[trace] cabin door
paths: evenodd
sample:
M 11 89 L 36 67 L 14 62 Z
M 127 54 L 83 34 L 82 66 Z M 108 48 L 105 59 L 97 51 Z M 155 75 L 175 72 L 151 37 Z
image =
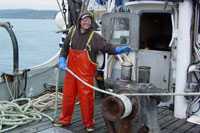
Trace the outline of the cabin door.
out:
M 141 13 L 140 15 L 139 26 L 139 44 L 137 57 L 138 75 L 138 82 L 148 82 L 152 83 L 157 87 L 165 89 L 168 89 L 169 85 L 170 63 L 171 53 L 171 49 L 169 46 L 172 36 L 172 29 L 171 14 L 169 13 L 160 13 L 156 12 L 154 13 Z

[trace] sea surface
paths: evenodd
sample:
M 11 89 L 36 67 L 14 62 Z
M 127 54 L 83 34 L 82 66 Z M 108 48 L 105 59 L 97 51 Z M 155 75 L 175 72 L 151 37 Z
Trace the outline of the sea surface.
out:
M 13 26 L 14 31 L 18 41 L 19 53 L 19 69 L 30 68 L 35 65 L 38 65 L 49 59 L 55 54 L 56 54 L 59 49 L 59 43 L 61 36 L 60 34 L 56 33 L 57 28 L 55 24 L 53 19 L 4 19 L 0 18 L 1 23 L 2 22 L 9 21 Z M 10 37 L 5 29 L 1 27 L 0 30 L 0 73 L 6 72 L 7 73 L 12 73 L 13 71 L 13 49 Z

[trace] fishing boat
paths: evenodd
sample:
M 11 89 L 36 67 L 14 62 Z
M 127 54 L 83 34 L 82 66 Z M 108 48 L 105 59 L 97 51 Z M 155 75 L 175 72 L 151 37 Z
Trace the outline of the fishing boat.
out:
M 129 45 L 134 51 L 127 54 L 118 55 L 114 56 L 105 54 L 100 55 L 98 59 L 99 67 L 97 71 L 96 83 L 96 87 L 91 87 L 98 92 L 96 96 L 95 107 L 95 117 L 96 123 L 95 128 L 95 132 L 100 133 L 131 133 L 135 132 L 140 133 L 196 133 L 200 132 L 200 95 L 199 91 L 200 75 L 199 30 L 199 14 L 200 2 L 197 0 L 134 0 L 130 1 L 124 1 L 122 5 L 116 3 L 119 1 L 108 1 L 105 13 L 100 17 L 101 25 L 99 29 L 107 41 L 117 46 L 122 45 Z M 18 47 L 17 40 L 10 24 L 1 22 L 0 26 L 8 31 L 13 45 L 13 73 L 3 73 L 0 78 L 0 87 L 1 91 L 0 95 L 1 121 L 1 132 L 17 133 L 24 132 L 32 132 L 47 133 L 52 132 L 72 133 L 85 132 L 84 128 L 81 124 L 79 107 L 77 104 L 72 124 L 70 127 L 54 127 L 52 121 L 57 118 L 59 110 L 59 102 L 62 97 L 61 90 L 62 91 L 64 71 L 60 71 L 57 64 L 60 51 L 53 57 L 40 65 L 34 66 L 31 68 L 20 70 L 18 63 Z M 66 9 L 61 9 L 61 17 L 66 21 Z M 37 98 L 47 91 L 55 92 L 54 94 L 50 94 Z M 65 69 L 86 85 L 90 86 L 80 79 L 68 69 Z M 69 4 L 69 8 L 76 7 L 81 11 L 82 9 L 76 5 Z M 73 24 L 75 20 L 68 23 L 63 20 L 62 24 Z M 77 15 L 74 10 L 67 15 Z M 52 102 L 48 103 L 46 98 L 51 98 Z M 89 1 L 84 2 L 85 7 Z M 45 112 L 43 107 L 48 108 Z M 13 113 L 15 109 L 18 113 Z M 65 30 L 68 28 L 64 25 Z M 48 109 L 53 106 L 52 110 Z M 103 98 L 101 94 L 104 94 Z

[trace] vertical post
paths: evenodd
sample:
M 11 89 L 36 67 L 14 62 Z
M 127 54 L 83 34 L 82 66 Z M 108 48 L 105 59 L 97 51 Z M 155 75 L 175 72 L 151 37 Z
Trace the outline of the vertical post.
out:
M 190 63 L 191 59 L 191 46 L 192 48 L 191 35 L 192 17 L 192 10 L 193 12 L 192 5 L 192 1 L 190 0 L 184 0 L 184 2 L 179 4 L 179 17 L 178 34 L 177 53 L 176 75 L 176 87 L 175 92 L 178 93 L 183 93 L 186 86 L 187 72 L 187 68 Z M 185 96 L 176 96 L 175 99 L 175 105 L 174 116 L 178 118 L 186 118 L 186 112 L 187 106 L 186 99 L 183 97 Z
M 108 77 L 108 54 L 106 52 L 105 57 L 105 61 L 104 74 L 104 79 L 107 79 Z
M 57 117 L 58 113 L 58 97 L 59 83 L 59 68 L 56 68 L 56 85 L 55 94 L 56 92 L 55 99 L 55 108 L 54 117 L 54 121 Z

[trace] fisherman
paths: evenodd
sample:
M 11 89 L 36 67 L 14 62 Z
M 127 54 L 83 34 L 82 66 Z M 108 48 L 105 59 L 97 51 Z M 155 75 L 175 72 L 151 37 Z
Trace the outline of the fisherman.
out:
M 63 70 L 67 67 L 71 70 L 82 79 L 91 85 L 94 85 L 94 80 L 96 69 L 97 64 L 96 63 L 96 58 L 99 51 L 110 54 L 119 54 L 129 52 L 132 50 L 127 46 L 117 47 L 111 44 L 107 43 L 105 39 L 98 34 L 99 33 L 94 32 L 92 25 L 94 21 L 93 15 L 89 12 L 85 12 L 80 15 L 78 20 L 78 24 L 71 29 L 68 36 L 66 37 L 65 42 L 60 54 L 59 61 L 59 68 Z M 67 72 L 64 78 L 64 83 L 63 96 L 62 107 L 60 115 L 57 123 L 63 126 L 70 126 L 72 118 L 76 96 L 78 96 L 80 103 L 80 107 L 82 119 L 84 125 L 87 132 L 91 132 L 94 131 L 94 121 L 93 117 L 94 113 L 94 91 L 92 88 L 88 87 L 69 73 Z

